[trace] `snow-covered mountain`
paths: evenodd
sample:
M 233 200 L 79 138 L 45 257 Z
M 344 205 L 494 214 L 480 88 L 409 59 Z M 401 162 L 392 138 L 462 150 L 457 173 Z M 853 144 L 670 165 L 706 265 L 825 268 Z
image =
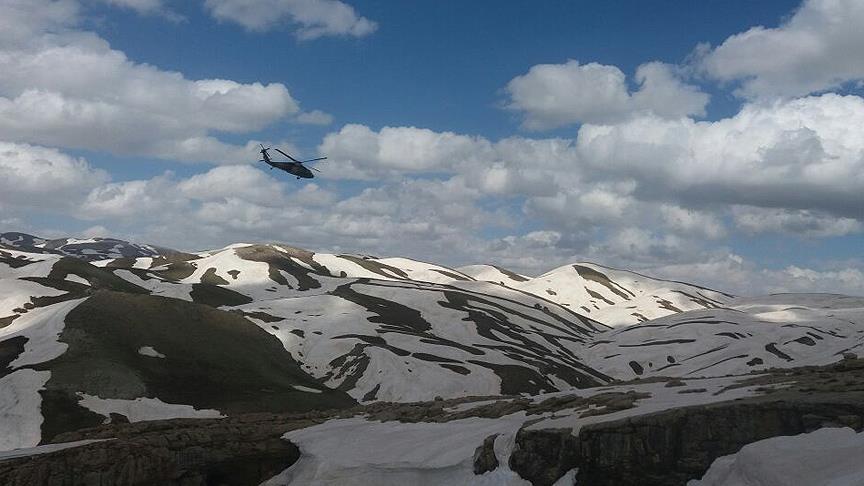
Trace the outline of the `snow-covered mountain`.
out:
M 691 284 L 653 278 L 633 272 L 615 269 L 591 263 L 582 262 L 563 266 L 534 278 L 523 276 L 493 266 L 479 265 L 460 268 L 460 270 L 478 280 L 496 282 L 509 287 L 544 297 L 580 313 L 613 327 L 625 326 L 688 310 L 720 307 L 730 301 L 731 295 Z
M 123 258 L 133 258 L 181 253 L 170 249 L 149 245 L 132 243 L 127 241 L 111 238 L 102 238 L 98 237 L 85 239 L 71 238 L 47 239 L 19 232 L 0 233 L 0 248 L 4 247 L 32 253 L 48 253 L 69 256 L 90 261 Z
M 226 414 L 257 411 L 301 411 L 351 406 L 355 402 L 343 392 L 329 388 L 303 370 L 276 338 L 237 314 L 194 303 L 151 295 L 147 290 L 84 261 L 52 254 L 36 254 L 0 249 L 0 450 L 33 446 L 60 433 L 117 419 L 135 421 L 179 417 L 218 417 Z M 201 283 L 201 293 L 210 286 Z
M 550 301 L 500 285 L 476 281 L 444 267 L 403 259 L 380 259 L 348 255 L 319 254 L 281 245 L 236 245 L 199 255 L 197 259 L 168 262 L 147 257 L 133 261 L 95 262 L 120 277 L 160 295 L 228 307 L 275 335 L 308 373 L 362 401 L 378 400 L 405 401 L 472 395 L 531 393 L 604 383 L 609 378 L 585 366 L 579 355 L 591 336 L 607 327 Z
M 831 364 L 864 347 L 864 298 L 827 295 L 784 295 L 740 298 L 687 283 L 667 281 L 587 263 L 571 264 L 533 278 L 488 265 L 452 268 L 410 259 L 319 253 L 279 244 L 237 244 L 213 251 L 186 253 L 130 243 L 105 249 L 109 239 L 50 245 L 40 238 L 6 233 L 0 245 L 0 450 L 34 446 L 65 432 L 108 422 L 233 416 L 247 412 L 323 410 L 379 402 L 409 402 L 488 397 L 509 408 L 500 396 L 600 393 L 617 380 L 666 376 L 689 380 L 777 368 Z M 664 390 L 665 408 L 690 403 Z M 532 419 L 522 414 L 511 425 L 525 428 Z M 504 425 L 478 426 L 478 434 Z M 543 423 L 555 426 L 554 412 Z
M 730 300 L 724 308 L 689 311 L 656 319 L 639 325 L 616 329 L 596 338 L 590 345 L 586 359 L 594 368 L 612 376 L 627 379 L 643 376 L 719 376 L 763 369 L 830 364 L 842 358 L 845 353 L 860 353 L 864 347 L 864 298 L 827 294 L 779 294 L 750 298 L 741 297 Z

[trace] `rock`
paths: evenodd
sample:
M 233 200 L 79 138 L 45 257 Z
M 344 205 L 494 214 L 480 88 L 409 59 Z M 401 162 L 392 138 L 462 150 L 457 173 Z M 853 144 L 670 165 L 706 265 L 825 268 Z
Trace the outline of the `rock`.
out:
M 595 486 L 617 486 L 632 485 L 649 486 L 684 485 L 690 479 L 701 477 L 716 458 L 733 453 L 748 443 L 780 435 L 794 435 L 814 430 L 826 425 L 857 425 L 859 430 L 864 422 L 864 392 L 809 394 L 797 392 L 779 392 L 771 395 L 702 406 L 690 407 L 584 426 L 576 438 L 569 429 L 539 430 L 520 430 L 516 437 L 516 448 L 510 458 L 510 468 L 536 486 L 551 485 L 568 470 L 578 468 L 577 483 Z
M 45 454 L 0 461 L 0 484 L 7 486 L 55 485 L 72 486 L 106 485 L 125 486 L 158 484 L 172 486 L 191 486 L 217 484 L 259 484 L 287 468 L 300 457 L 299 449 L 293 444 L 280 438 L 286 431 L 315 423 L 309 420 L 270 414 L 256 414 L 218 420 L 184 419 L 109 425 L 63 434 L 58 437 L 58 443 L 88 439 L 111 439 Z
M 475 450 L 473 462 L 473 473 L 478 475 L 495 470 L 500 465 L 494 451 L 494 447 L 495 441 L 499 434 L 494 434 L 486 437 L 482 445 Z

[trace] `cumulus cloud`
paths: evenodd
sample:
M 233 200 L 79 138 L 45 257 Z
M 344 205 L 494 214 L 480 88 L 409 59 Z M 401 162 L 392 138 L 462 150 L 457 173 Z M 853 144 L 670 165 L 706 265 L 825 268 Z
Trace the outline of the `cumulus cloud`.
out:
M 251 31 L 266 31 L 287 23 L 297 27 L 296 36 L 303 41 L 326 36 L 345 36 L 362 37 L 373 33 L 377 28 L 377 23 L 357 14 L 353 7 L 343 2 L 335 0 L 206 0 L 204 6 L 212 16 L 221 21 L 236 23 Z
M 179 183 L 177 187 L 184 196 L 201 201 L 222 200 L 233 197 L 238 197 L 257 204 L 266 205 L 277 205 L 284 201 L 283 186 L 278 181 L 260 170 L 247 165 L 217 167 L 207 172 L 195 175 Z
M 91 167 L 86 160 L 72 157 L 53 149 L 23 144 L 0 142 L 0 205 L 32 207 L 50 207 L 83 197 L 91 190 L 108 180 L 108 176 L 104 171 Z
M 507 84 L 505 90 L 509 98 L 505 105 L 507 109 L 524 114 L 523 127 L 532 130 L 542 130 L 578 123 L 606 124 L 619 122 L 639 113 L 652 113 L 662 117 L 675 118 L 691 115 L 702 115 L 710 97 L 694 86 L 683 83 L 673 67 L 658 61 L 641 65 L 637 70 L 635 79 L 640 85 L 640 90 L 630 94 L 624 73 L 617 67 L 595 63 L 581 64 L 577 61 L 571 60 L 563 64 L 542 64 L 531 67 L 527 73 L 516 77 Z
M 730 37 L 715 48 L 701 47 L 697 65 L 709 76 L 718 80 L 740 82 L 739 95 L 750 98 L 781 96 L 799 96 L 839 87 L 848 82 L 864 79 L 864 55 L 861 48 L 864 43 L 864 4 L 858 0 L 805 0 L 789 19 L 776 28 L 756 27 Z
M 653 117 L 642 117 L 614 126 L 583 125 L 579 131 L 578 144 L 581 158 L 593 168 L 593 177 L 626 177 L 639 181 L 635 194 L 642 199 L 676 201 L 688 204 L 743 204 L 762 207 L 817 210 L 843 217 L 853 217 L 864 213 L 864 200 L 860 196 L 864 188 L 864 136 L 854 128 L 864 123 L 864 100 L 858 97 L 829 94 L 766 105 L 747 105 L 734 117 L 711 122 L 696 122 L 690 119 L 664 120 Z
M 296 116 L 296 120 L 298 123 L 312 125 L 328 125 L 332 123 L 333 119 L 332 115 L 319 110 L 312 110 L 314 111 L 300 113 Z
M 0 5 L 0 43 L 7 44 L 14 44 L 27 41 L 38 34 L 63 32 L 78 21 L 80 13 L 80 6 L 76 0 L 4 0 Z
M 772 208 L 758 208 L 742 206 L 735 206 L 732 210 L 736 226 L 749 234 L 768 233 L 780 233 L 808 237 L 823 237 L 842 236 L 857 233 L 864 231 L 864 225 L 860 220 L 842 217 L 835 217 L 820 211 L 776 209 Z
M 86 220 L 127 219 L 135 218 L 137 224 L 146 224 L 155 219 L 159 219 L 182 208 L 175 191 L 171 173 L 148 180 L 138 180 L 108 183 L 95 188 L 89 193 L 75 214 Z
M 325 153 L 339 165 L 338 176 L 349 178 L 369 178 L 390 171 L 413 172 L 440 172 L 451 171 L 455 165 L 465 163 L 483 156 L 490 147 L 490 143 L 483 138 L 460 135 L 449 132 L 436 132 L 426 129 L 411 127 L 385 127 L 376 132 L 366 126 L 357 124 L 347 124 L 337 132 L 326 135 L 319 148 L 319 152 Z
M 0 28 L 10 23 L 10 32 L 0 29 L 0 140 L 103 151 L 119 154 L 145 155 L 180 161 L 204 161 L 237 163 L 248 156 L 247 147 L 224 143 L 215 137 L 220 133 L 248 133 L 300 112 L 298 104 L 283 84 L 242 83 L 223 79 L 190 80 L 181 74 L 134 62 L 95 34 L 75 29 L 79 19 L 77 2 L 37 0 L 30 2 L 14 1 L 0 3 Z M 143 8 L 150 3 L 133 3 Z M 322 116 L 319 111 L 315 116 L 320 121 Z
M 175 22 L 183 20 L 183 17 L 165 6 L 163 0 L 98 0 L 102 2 L 113 6 L 130 9 L 141 15 L 157 15 Z
M 664 203 L 659 206 L 659 211 L 664 224 L 668 228 L 674 231 L 684 234 L 694 235 L 709 239 L 715 239 L 720 238 L 726 235 L 726 228 L 722 221 L 714 214 L 708 212 L 685 208 L 672 204 Z
M 467 185 L 491 196 L 525 197 L 528 212 L 561 229 L 584 225 L 609 226 L 658 225 L 680 236 L 714 239 L 724 237 L 727 231 L 722 219 L 733 205 L 830 215 L 841 222 L 830 231 L 801 231 L 810 235 L 835 235 L 841 226 L 852 232 L 856 226 L 850 222 L 864 213 L 864 137 L 855 127 L 864 125 L 864 101 L 858 96 L 825 95 L 765 104 L 746 104 L 736 116 L 711 122 L 698 122 L 688 118 L 668 119 L 652 114 L 639 115 L 615 125 L 583 124 L 575 140 L 510 138 L 495 142 L 483 138 L 409 127 L 386 127 L 376 131 L 362 125 L 348 125 L 326 136 L 318 150 L 335 158 L 338 177 L 363 179 L 411 174 L 451 174 L 463 177 Z M 796 225 L 787 224 L 783 231 L 793 231 Z M 737 228 L 746 227 L 741 216 Z
M 826 262 L 826 268 L 811 268 L 792 265 L 776 269 L 764 268 L 733 253 L 710 256 L 703 261 L 690 263 L 660 265 L 647 268 L 643 271 L 655 276 L 691 282 L 742 295 L 757 295 L 786 292 L 826 292 L 853 295 L 864 295 L 864 267 L 858 262 Z

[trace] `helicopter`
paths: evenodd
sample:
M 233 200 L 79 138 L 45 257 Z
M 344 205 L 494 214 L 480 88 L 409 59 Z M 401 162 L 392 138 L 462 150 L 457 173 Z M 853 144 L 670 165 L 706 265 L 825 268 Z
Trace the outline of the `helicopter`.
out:
M 273 161 L 270 157 L 267 151 L 271 149 L 271 147 L 266 148 L 260 143 L 261 148 L 260 152 L 262 156 L 261 162 L 264 162 L 271 166 L 271 170 L 277 168 L 293 175 L 298 179 L 305 178 L 313 178 L 314 174 L 309 169 L 322 172 L 314 167 L 307 167 L 303 165 L 305 163 L 324 160 L 328 157 L 322 157 L 301 161 L 282 151 L 278 148 L 272 148 L 289 159 L 291 162 L 283 162 Z

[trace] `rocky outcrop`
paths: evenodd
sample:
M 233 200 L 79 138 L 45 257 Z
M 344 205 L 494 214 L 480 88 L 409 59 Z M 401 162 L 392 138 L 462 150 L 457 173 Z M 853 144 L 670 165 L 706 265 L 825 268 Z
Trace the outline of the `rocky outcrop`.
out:
M 257 485 L 287 468 L 300 457 L 299 449 L 293 444 L 280 438 L 286 431 L 314 424 L 316 419 L 263 414 L 217 420 L 173 420 L 109 426 L 69 433 L 57 437 L 58 442 L 92 439 L 110 439 L 47 454 L 0 461 L 0 484 L 7 486 L 69 486 L 112 485 L 119 486 L 158 485 Z
M 516 447 L 510 459 L 510 468 L 536 485 L 551 485 L 570 469 L 578 468 L 577 483 L 595 486 L 614 485 L 683 485 L 690 479 L 701 477 L 716 458 L 736 452 L 746 444 L 771 437 L 804 433 L 826 426 L 848 426 L 860 431 L 864 425 L 864 361 L 848 361 L 828 368 L 805 368 L 754 378 L 750 384 L 767 383 L 793 382 L 788 388 L 765 395 L 701 406 L 688 407 L 585 426 L 575 436 L 570 429 L 540 430 L 521 429 L 516 438 Z
M 473 472 L 478 475 L 494 470 L 499 466 L 499 462 L 495 454 L 494 447 L 495 441 L 499 434 L 494 434 L 486 437 L 482 445 L 475 450 L 473 462 Z

